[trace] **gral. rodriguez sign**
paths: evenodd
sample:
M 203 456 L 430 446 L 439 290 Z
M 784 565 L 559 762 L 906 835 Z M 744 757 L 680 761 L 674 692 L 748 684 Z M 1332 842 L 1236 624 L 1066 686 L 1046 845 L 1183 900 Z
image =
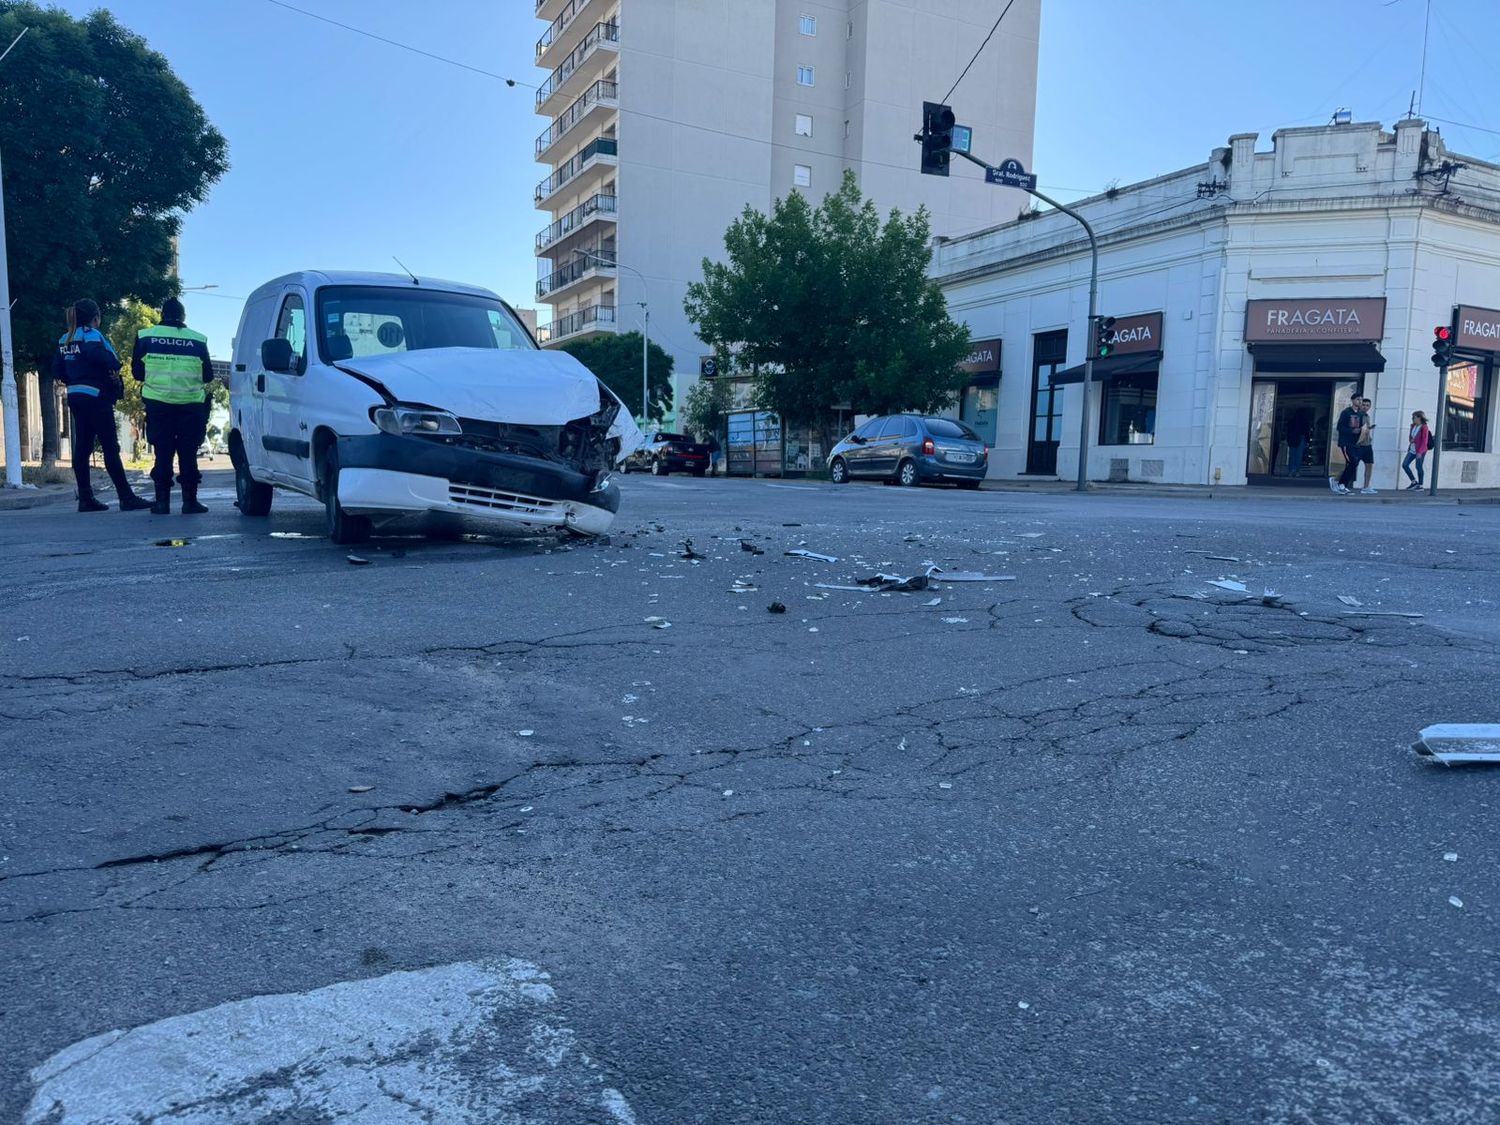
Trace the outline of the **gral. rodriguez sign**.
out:
M 1284 299 L 1257 299 L 1248 301 L 1245 340 L 1249 342 L 1343 342 L 1378 341 L 1382 338 L 1386 299 L 1376 298 Z
M 1459 306 L 1457 310 L 1457 332 L 1454 345 L 1460 349 L 1478 351 L 1500 351 L 1500 311 L 1470 306 Z

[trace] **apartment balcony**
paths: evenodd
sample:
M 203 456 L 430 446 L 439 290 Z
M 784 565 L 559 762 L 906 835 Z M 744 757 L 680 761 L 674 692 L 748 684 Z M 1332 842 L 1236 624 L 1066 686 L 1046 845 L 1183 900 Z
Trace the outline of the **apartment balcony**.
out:
M 587 283 L 596 279 L 615 278 L 617 274 L 614 251 L 589 248 L 589 256 L 579 255 L 559 269 L 537 282 L 536 295 L 538 300 L 554 304 L 565 301 L 569 295 Z
M 608 65 L 617 60 L 619 44 L 619 24 L 599 22 L 593 26 L 574 49 L 537 89 L 536 108 L 537 113 L 551 114 L 580 92 L 592 81 L 600 77 Z
M 618 332 L 615 306 L 603 304 L 591 305 L 560 317 L 554 317 L 548 341 L 550 346 L 569 339 Z
M 600 194 L 592 196 L 539 232 L 536 238 L 536 252 L 539 257 L 550 247 L 567 237 L 602 222 L 615 223 L 617 210 L 617 198 L 614 194 Z
M 618 87 L 616 82 L 604 78 L 593 83 L 565 110 L 555 118 L 550 126 L 535 140 L 535 156 L 540 162 L 549 150 L 564 137 L 575 129 L 596 122 L 602 123 L 610 114 L 618 109 Z
M 535 0 L 535 18 L 554 21 L 567 5 L 567 0 Z
M 535 64 L 550 69 L 575 47 L 580 33 L 590 25 L 588 16 L 605 12 L 610 0 L 566 0 L 560 5 L 544 1 L 538 4 L 538 15 L 542 15 L 541 9 L 557 9 L 557 13 L 535 45 Z
M 598 137 L 537 185 L 534 194 L 535 204 L 540 207 L 565 186 L 572 185 L 578 192 L 586 192 L 599 186 L 618 164 L 618 145 L 615 137 Z

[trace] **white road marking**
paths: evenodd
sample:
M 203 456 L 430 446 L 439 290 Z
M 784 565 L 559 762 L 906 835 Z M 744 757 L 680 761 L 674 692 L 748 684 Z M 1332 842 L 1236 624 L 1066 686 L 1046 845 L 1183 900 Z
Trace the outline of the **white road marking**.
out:
M 99 1125 L 146 1120 L 185 1125 L 220 1125 L 296 1114 L 298 1119 L 398 1125 L 421 1122 L 501 1121 L 518 1123 L 589 1122 L 638 1125 L 634 1113 L 549 1007 L 556 996 L 545 972 L 522 960 L 459 963 L 327 986 L 307 992 L 254 997 L 83 1040 L 57 1053 L 31 1072 L 37 1090 L 26 1112 L 25 1125 Z
M 820 490 L 813 486 L 769 483 L 765 486 L 771 488 L 802 491 L 816 491 Z

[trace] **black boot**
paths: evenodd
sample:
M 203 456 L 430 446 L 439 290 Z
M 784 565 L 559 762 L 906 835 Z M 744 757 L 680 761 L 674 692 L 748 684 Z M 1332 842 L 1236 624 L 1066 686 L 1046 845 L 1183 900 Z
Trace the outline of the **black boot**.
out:
M 81 513 L 107 511 L 108 507 L 93 497 L 92 493 L 86 494 L 80 492 L 78 500 L 78 511 Z
M 181 487 L 182 493 L 182 514 L 187 515 L 204 514 L 209 510 L 197 501 L 197 495 L 198 487 L 197 483 L 189 484 L 184 483 Z
M 130 511 L 150 509 L 155 506 L 149 501 L 130 490 L 119 494 L 119 507 L 121 511 Z
M 157 483 L 155 487 L 155 500 L 150 509 L 153 514 L 164 515 L 171 514 L 171 488 L 170 484 Z

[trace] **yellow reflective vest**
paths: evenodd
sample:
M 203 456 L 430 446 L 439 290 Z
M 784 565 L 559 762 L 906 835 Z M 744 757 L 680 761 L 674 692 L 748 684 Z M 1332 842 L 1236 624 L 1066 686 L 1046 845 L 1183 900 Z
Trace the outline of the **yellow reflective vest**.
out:
M 174 404 L 203 404 L 207 398 L 205 384 L 213 377 L 206 336 L 185 327 L 162 324 L 139 331 L 132 356 L 132 373 L 143 383 L 142 398 L 149 400 Z

